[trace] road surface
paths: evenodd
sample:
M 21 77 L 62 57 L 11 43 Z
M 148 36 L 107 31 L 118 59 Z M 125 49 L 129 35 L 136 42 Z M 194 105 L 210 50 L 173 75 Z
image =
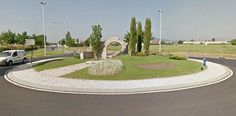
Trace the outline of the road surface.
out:
M 81 95 L 63 94 L 43 92 L 31 90 L 15 86 L 11 84 L 4 80 L 3 75 L 11 68 L 5 67 L 0 67 L 0 116 L 236 116 L 236 75 L 234 75 L 229 79 L 223 82 L 217 84 L 204 87 L 186 90 L 172 92 L 131 95 L 105 96 L 101 95 Z M 236 70 L 236 60 L 208 59 L 214 62 L 222 64 L 232 69 L 235 74 Z

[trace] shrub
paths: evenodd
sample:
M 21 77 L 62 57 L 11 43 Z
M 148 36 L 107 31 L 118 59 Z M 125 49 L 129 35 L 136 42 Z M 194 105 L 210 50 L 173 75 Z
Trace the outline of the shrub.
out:
M 36 50 L 39 48 L 36 46 L 25 46 L 27 47 L 20 45 L 9 45 L 5 46 L 1 46 L 0 49 L 0 53 L 1 51 L 10 50 L 22 50 L 29 51 Z
M 97 76 L 106 76 L 113 75 L 117 74 L 122 71 L 123 65 L 123 63 L 119 60 L 102 60 L 104 61 L 100 61 L 92 64 L 91 65 L 88 69 L 89 74 Z
M 187 58 L 179 56 L 169 55 L 169 58 L 175 60 L 187 60 Z
M 75 50 L 73 53 L 74 58 L 76 58 L 80 59 L 80 52 L 79 52 Z
M 138 52 L 140 53 L 136 53 L 135 56 L 147 56 L 147 54 L 142 53 L 144 52 Z
M 236 45 L 236 39 L 235 39 L 231 41 L 231 43 L 232 45 Z
M 36 46 L 27 46 L 24 48 L 22 48 L 26 51 L 38 50 L 37 49 L 39 48 Z

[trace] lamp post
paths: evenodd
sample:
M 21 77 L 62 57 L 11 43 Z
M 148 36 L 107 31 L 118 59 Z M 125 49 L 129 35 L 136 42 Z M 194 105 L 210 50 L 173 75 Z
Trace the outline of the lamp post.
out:
M 162 35 L 162 16 L 163 10 L 161 9 L 158 10 L 160 17 L 160 34 L 159 38 L 160 36 L 159 43 L 159 53 L 161 53 L 161 49 Z
M 66 29 L 66 33 L 69 32 L 69 27 L 66 21 L 64 23 Z M 66 51 L 67 44 L 66 46 L 67 40 L 67 38 L 65 38 L 65 43 L 64 50 L 65 54 L 67 50 Z
M 44 1 L 40 2 L 40 3 L 42 7 L 42 21 L 43 25 L 42 23 L 43 27 L 43 31 L 44 41 L 44 55 L 46 56 L 47 55 L 46 46 L 46 42 L 45 29 L 45 17 L 44 19 L 45 15 L 44 17 L 45 13 L 43 12 L 45 12 L 44 8 L 47 3 Z

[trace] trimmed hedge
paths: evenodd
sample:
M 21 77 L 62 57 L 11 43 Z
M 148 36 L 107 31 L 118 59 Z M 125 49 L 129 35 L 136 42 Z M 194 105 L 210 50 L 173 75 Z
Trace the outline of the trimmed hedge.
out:
M 169 55 L 168 55 L 170 59 L 177 60 L 187 60 L 187 58 L 179 56 Z
M 142 53 L 144 52 L 139 52 L 134 55 L 136 56 L 147 56 L 149 55 Z
M 236 39 L 235 39 L 231 41 L 231 43 L 232 45 L 236 45 Z
M 0 46 L 0 52 L 7 50 L 22 50 L 29 51 L 36 50 L 39 48 L 36 46 L 29 46 L 15 45 L 8 45 L 6 46 Z

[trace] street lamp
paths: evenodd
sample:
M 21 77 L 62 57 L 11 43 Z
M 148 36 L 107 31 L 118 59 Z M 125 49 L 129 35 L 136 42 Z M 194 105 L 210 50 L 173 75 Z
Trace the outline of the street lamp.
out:
M 45 13 L 43 12 L 45 12 L 44 8 L 47 3 L 44 1 L 40 2 L 40 3 L 42 7 L 42 17 L 43 29 L 44 43 L 44 55 L 46 56 L 47 55 L 46 46 L 46 42 L 45 29 L 45 17 L 44 19 L 45 15 L 44 17 Z
M 62 22 L 55 22 L 57 21 L 53 22 L 53 24 L 59 24 L 59 25 L 63 24 L 65 26 L 65 30 L 67 31 L 65 31 L 67 35 L 67 32 L 69 32 L 69 26 L 67 22 L 65 20 L 62 24 Z M 65 54 L 66 52 L 66 37 L 65 39 L 64 52 Z
M 160 17 L 160 34 L 159 38 L 160 36 L 159 43 L 159 53 L 161 53 L 161 49 L 162 35 L 162 16 L 163 10 L 161 9 L 158 10 Z
M 64 23 L 66 30 L 66 35 L 68 31 L 69 33 L 69 27 L 66 21 Z M 66 39 L 68 38 L 65 38 L 65 43 L 64 50 L 65 54 L 67 50 L 66 51 L 67 44 L 66 46 L 67 40 Z

